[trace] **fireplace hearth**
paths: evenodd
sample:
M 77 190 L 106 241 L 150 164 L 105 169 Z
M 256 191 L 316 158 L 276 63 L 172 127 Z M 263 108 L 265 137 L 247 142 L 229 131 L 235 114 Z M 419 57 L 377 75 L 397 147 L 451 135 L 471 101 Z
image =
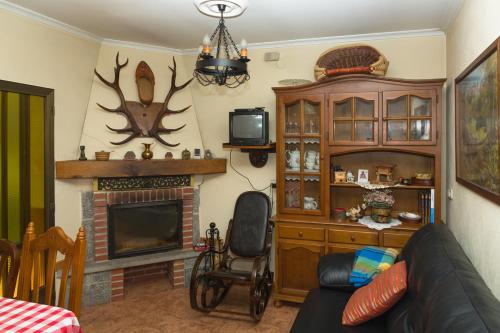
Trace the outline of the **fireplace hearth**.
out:
M 108 205 L 108 253 L 109 259 L 113 259 L 166 251 L 173 249 L 182 248 L 183 235 L 182 231 L 183 207 L 183 203 L 181 199 L 171 200 L 149 202 L 117 204 Z

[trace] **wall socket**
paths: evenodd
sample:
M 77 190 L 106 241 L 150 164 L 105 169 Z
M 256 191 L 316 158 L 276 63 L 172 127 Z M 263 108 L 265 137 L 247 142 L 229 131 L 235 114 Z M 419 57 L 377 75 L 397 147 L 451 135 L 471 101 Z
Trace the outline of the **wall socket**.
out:
M 264 59 L 266 62 L 273 61 L 279 61 L 280 55 L 280 53 L 278 52 L 266 52 L 264 55 Z

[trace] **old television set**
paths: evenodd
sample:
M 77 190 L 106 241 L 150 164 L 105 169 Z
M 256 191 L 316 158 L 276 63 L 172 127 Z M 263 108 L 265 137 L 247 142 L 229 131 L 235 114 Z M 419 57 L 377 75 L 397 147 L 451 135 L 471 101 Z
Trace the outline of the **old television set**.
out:
M 269 114 L 262 108 L 244 109 L 236 109 L 232 112 L 229 113 L 229 138 L 230 144 L 242 146 L 259 145 L 264 145 L 268 144 L 269 138 Z

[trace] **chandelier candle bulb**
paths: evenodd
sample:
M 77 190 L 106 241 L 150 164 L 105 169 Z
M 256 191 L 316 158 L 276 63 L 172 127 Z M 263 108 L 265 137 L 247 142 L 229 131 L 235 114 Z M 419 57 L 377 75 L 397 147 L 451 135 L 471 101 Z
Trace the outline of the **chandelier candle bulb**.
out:
M 241 50 L 240 54 L 242 58 L 246 58 L 248 54 L 247 45 L 247 43 L 245 39 L 242 39 L 240 44 Z
M 210 54 L 210 36 L 209 38 L 208 34 L 204 34 L 206 35 L 203 38 L 202 45 L 203 45 L 202 49 L 202 53 L 205 54 Z

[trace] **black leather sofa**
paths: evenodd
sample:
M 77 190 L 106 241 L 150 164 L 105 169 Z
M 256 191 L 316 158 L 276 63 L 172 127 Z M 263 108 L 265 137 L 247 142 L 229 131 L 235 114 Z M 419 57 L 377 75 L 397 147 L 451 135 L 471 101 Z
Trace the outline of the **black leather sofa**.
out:
M 291 329 L 292 333 L 336 333 L 389 332 L 393 333 L 446 332 L 454 333 L 485 332 L 500 332 L 500 304 L 483 281 L 446 225 L 426 225 L 412 236 L 400 254 L 398 260 L 406 260 L 408 272 L 408 288 L 406 293 L 396 305 L 382 316 L 355 327 L 346 327 L 341 324 L 342 312 L 354 289 L 348 282 L 353 263 L 354 254 L 333 254 L 322 257 L 318 266 L 319 288 L 311 290 L 303 303 Z M 491 265 L 499 265 L 499 260 L 493 252 L 489 258 Z

